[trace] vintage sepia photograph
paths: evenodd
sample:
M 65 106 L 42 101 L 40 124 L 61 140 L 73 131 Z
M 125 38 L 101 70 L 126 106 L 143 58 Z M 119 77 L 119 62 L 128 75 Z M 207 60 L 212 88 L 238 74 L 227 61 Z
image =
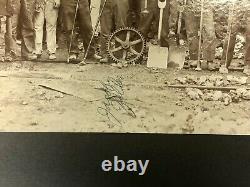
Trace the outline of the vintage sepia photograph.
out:
M 207 134 L 250 135 L 250 4 L 249 0 L 0 0 L 0 89 L 0 132 L 87 132 L 110 133 L 152 133 L 175 134 Z

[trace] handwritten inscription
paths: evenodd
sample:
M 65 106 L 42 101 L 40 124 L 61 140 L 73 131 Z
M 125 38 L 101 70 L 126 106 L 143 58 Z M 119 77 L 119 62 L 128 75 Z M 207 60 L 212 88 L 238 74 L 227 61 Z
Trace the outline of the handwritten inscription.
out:
M 111 123 L 116 124 L 122 125 L 122 122 L 118 119 L 117 114 L 118 116 L 117 112 L 121 114 L 123 112 L 124 112 L 134 118 L 136 118 L 136 116 L 129 104 L 124 98 L 124 92 L 122 80 L 121 76 L 115 79 L 115 78 L 108 77 L 107 81 L 106 82 L 100 81 L 100 82 L 102 86 L 101 91 L 102 89 L 105 93 L 105 98 L 103 102 L 101 107 L 98 107 L 98 113 L 106 117 Z

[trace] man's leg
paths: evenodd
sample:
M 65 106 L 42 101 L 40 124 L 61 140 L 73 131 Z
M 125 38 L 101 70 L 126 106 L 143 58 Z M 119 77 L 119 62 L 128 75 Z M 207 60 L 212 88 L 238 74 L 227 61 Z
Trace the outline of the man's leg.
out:
M 32 56 L 32 54 L 34 50 L 34 34 L 33 27 L 34 29 L 33 21 L 33 17 L 35 10 L 35 6 L 34 8 L 35 3 L 34 0 L 21 0 L 21 5 L 19 21 L 21 33 L 21 42 L 22 40 L 21 49 L 21 56 L 25 58 L 31 60 L 35 58 Z
M 227 35 L 224 42 L 223 49 L 222 60 L 222 64 L 221 62 L 222 69 L 227 68 L 229 67 L 233 58 L 234 54 L 234 50 L 236 42 L 236 36 L 239 30 L 240 26 L 238 24 L 234 24 L 233 23 L 231 32 L 231 36 L 230 39 L 227 33 Z
M 163 12 L 163 16 L 162 29 L 160 41 L 160 46 L 163 47 L 169 47 L 168 34 L 169 36 L 169 25 L 170 9 L 170 1 L 167 1 L 167 4 Z M 159 11 L 157 11 L 157 15 L 155 16 L 159 17 Z M 157 20 L 159 20 L 158 18 Z M 157 25 L 159 25 L 158 23 Z
M 6 25 L 5 42 L 5 61 L 12 61 L 12 56 L 15 56 L 16 55 L 16 51 L 17 47 L 14 39 L 12 33 L 12 18 L 11 16 L 7 16 L 6 19 Z
M 12 16 L 7 16 L 6 25 L 5 44 L 5 60 L 10 61 L 11 61 L 13 57 L 15 58 L 17 54 L 17 29 L 18 19 L 18 15 L 20 11 L 20 1 L 16 0 L 14 1 L 8 1 L 8 3 L 13 3 L 9 6 L 13 7 L 11 8 L 11 12 Z
M 157 0 L 150 0 L 152 1 L 148 1 L 148 13 L 146 14 L 141 13 L 141 16 L 139 26 L 139 30 L 147 41 L 148 38 L 148 34 L 151 28 L 152 24 L 152 22 L 153 22 L 155 18 L 155 13 L 153 12 L 157 11 Z
M 57 24 L 58 12 L 58 8 L 55 8 L 53 2 L 47 1 L 45 9 L 46 24 L 47 42 L 47 48 L 49 52 L 49 58 L 52 60 L 56 58 L 55 54 L 56 52 L 56 38 Z
M 213 11 L 209 10 L 208 10 L 204 12 L 203 23 L 203 51 L 204 59 L 207 60 L 208 64 L 208 68 L 211 69 L 209 68 L 213 69 L 212 66 L 212 64 L 215 58 L 215 50 L 216 46 L 215 41 L 216 40 L 215 31 L 214 20 Z
M 77 44 L 78 43 L 77 40 L 75 33 L 75 31 L 72 36 L 72 30 L 75 30 L 73 23 L 74 23 L 74 19 L 76 11 L 76 2 L 75 0 L 61 0 L 61 7 L 63 18 L 63 23 L 64 29 L 66 33 L 67 46 L 69 50 L 69 48 L 71 44 L 70 53 L 70 59 L 74 60 L 76 59 L 79 52 Z M 78 12 L 79 10 L 79 9 L 77 10 Z
M 99 61 L 102 63 L 106 63 L 108 62 L 107 51 L 107 47 L 106 49 L 107 44 L 107 40 L 112 31 L 114 27 L 113 18 L 114 13 L 113 12 L 113 4 L 112 0 L 107 0 L 106 4 L 104 8 L 103 13 L 100 20 L 101 30 L 101 53 L 102 59 Z M 101 7 L 103 7 L 103 4 L 105 0 L 101 0 Z
M 250 13 L 248 13 L 247 18 L 247 22 L 246 37 L 246 47 L 245 60 L 245 64 L 244 73 L 248 75 L 250 75 Z
M 191 11 L 186 11 L 184 15 L 186 29 L 188 42 L 189 48 L 189 50 L 190 60 L 194 60 L 197 61 L 198 59 L 198 48 L 199 44 L 198 35 L 199 20 L 197 16 Z
M 128 0 L 129 8 L 128 13 L 129 11 L 128 16 L 128 26 L 138 28 L 140 19 L 141 7 L 141 0 Z M 144 6 L 143 7 L 144 9 Z
M 44 34 L 43 30 L 45 15 L 45 11 L 44 7 L 41 7 L 38 13 L 37 11 L 34 16 L 34 25 L 35 41 L 35 49 L 34 53 L 38 56 L 41 56 L 42 52 L 43 40 L 43 34 Z
M 128 26 L 128 17 L 129 5 L 128 0 L 113 0 L 114 6 L 114 10 L 113 8 L 114 13 L 115 23 L 115 29 L 117 29 Z
M 90 11 L 89 7 L 89 3 L 88 0 L 80 0 L 79 6 L 78 17 L 79 25 L 80 29 L 80 33 L 83 40 L 83 44 L 85 51 L 85 53 L 87 49 L 91 39 L 93 32 L 92 24 L 91 19 Z M 95 50 L 93 42 L 92 42 L 89 48 L 88 55 L 88 57 L 92 57 L 95 53 Z

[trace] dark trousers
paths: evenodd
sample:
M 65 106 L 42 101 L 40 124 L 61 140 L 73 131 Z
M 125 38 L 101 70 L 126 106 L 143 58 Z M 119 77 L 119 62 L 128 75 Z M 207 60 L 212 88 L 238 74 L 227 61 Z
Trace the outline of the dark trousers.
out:
M 245 65 L 250 67 L 250 13 L 248 13 L 247 17 L 247 21 L 246 36 L 246 46 L 245 61 Z
M 203 16 L 203 26 L 202 30 L 203 46 L 202 45 L 204 59 L 208 61 L 213 61 L 215 58 L 215 50 L 216 46 L 215 42 L 216 38 L 215 33 L 214 19 L 212 10 L 205 10 Z M 192 11 L 187 10 L 184 14 L 185 23 L 188 41 L 190 58 L 192 60 L 197 60 L 198 58 L 199 38 L 199 32 L 200 20 L 200 16 Z
M 76 37 L 74 33 L 73 36 L 72 41 L 71 38 L 74 20 L 76 9 L 76 2 L 78 1 L 72 0 L 61 0 L 61 5 L 63 17 L 64 26 L 66 34 L 68 46 L 69 49 L 70 41 L 71 41 L 71 53 L 75 53 L 78 54 L 79 52 Z M 89 0 L 79 0 L 79 7 L 77 11 L 76 22 L 78 23 L 81 37 L 82 37 L 84 49 L 87 50 L 87 48 L 91 39 L 93 31 L 90 13 L 89 2 Z M 94 45 L 92 44 L 91 44 L 89 49 L 89 53 L 87 54 L 91 55 L 95 53 Z
M 141 5 L 141 0 L 128 0 L 129 4 L 129 10 L 128 21 L 128 25 L 129 27 L 133 27 L 138 28 L 140 21 Z
M 236 44 L 236 37 L 238 33 L 241 29 L 241 23 L 235 22 L 232 25 L 231 30 L 231 34 L 229 39 L 229 35 L 228 33 L 224 41 L 223 48 L 222 61 L 222 65 L 225 65 L 230 66 L 232 60 L 233 60 L 235 44 Z
M 102 14 L 100 22 L 101 26 L 101 54 L 102 56 L 106 56 L 106 50 L 107 40 L 110 34 L 117 29 L 122 28 L 120 27 L 125 27 L 127 26 L 128 8 L 128 0 L 107 0 L 105 7 Z M 101 7 L 103 7 L 104 0 L 101 0 Z
M 243 24 L 244 26 L 246 22 L 246 45 L 245 50 L 246 48 L 245 57 L 245 65 L 250 65 L 250 14 L 249 9 L 244 13 L 246 13 L 245 16 L 243 14 L 235 15 L 234 16 L 232 22 L 231 29 L 231 33 L 230 40 L 228 33 L 227 35 L 224 42 L 223 49 L 222 61 L 222 65 L 230 66 L 232 59 L 233 61 L 234 52 L 236 41 L 236 37 L 239 32 L 244 29 Z
M 12 17 L 11 16 L 7 16 L 6 22 L 6 26 L 5 41 L 5 54 L 8 55 L 11 53 L 17 54 L 16 53 L 17 47 L 16 42 L 14 38 L 13 31 L 12 21 Z
M 24 57 L 26 57 L 31 54 L 34 50 L 34 33 L 33 18 L 35 10 L 35 0 L 21 0 L 21 1 L 20 13 L 18 26 L 20 30 L 20 38 L 22 42 L 21 49 L 21 55 Z
M 157 27 L 159 24 L 158 25 L 159 21 L 160 10 L 158 7 L 158 0 L 148 0 L 148 9 L 149 13 L 147 14 L 141 14 L 140 24 L 139 25 L 139 29 L 146 39 L 149 33 L 153 22 L 157 22 Z M 170 7 L 170 2 L 171 1 L 167 0 L 167 4 L 163 12 L 163 20 L 161 36 L 160 41 L 160 45 L 163 47 L 169 47 L 168 39 L 169 29 L 169 25 Z M 145 7 L 144 6 L 144 0 L 141 0 L 141 6 Z

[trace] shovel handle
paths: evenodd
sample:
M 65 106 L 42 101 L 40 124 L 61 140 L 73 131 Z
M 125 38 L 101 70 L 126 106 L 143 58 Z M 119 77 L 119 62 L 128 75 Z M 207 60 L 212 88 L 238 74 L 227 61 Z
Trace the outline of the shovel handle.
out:
M 160 17 L 159 21 L 158 34 L 158 39 L 160 42 L 162 29 L 163 17 L 163 9 L 160 9 Z
M 202 39 L 203 23 L 204 6 L 204 0 L 201 0 L 201 12 L 200 23 L 199 38 L 199 43 L 198 48 L 199 46 L 198 51 L 198 58 L 197 69 L 201 69 L 201 61 L 200 63 L 201 57 L 200 58 L 201 54 Z
M 145 0 L 144 8 L 147 9 L 148 5 L 148 0 Z
M 163 17 L 163 13 L 165 6 L 166 8 L 167 0 L 161 1 L 163 0 L 158 0 L 158 6 L 160 9 L 160 16 L 159 20 L 158 35 L 158 40 L 160 41 L 162 29 Z
M 168 0 L 160 1 L 162 0 L 158 0 L 158 6 L 160 9 L 164 9 L 166 7 L 167 1 Z

